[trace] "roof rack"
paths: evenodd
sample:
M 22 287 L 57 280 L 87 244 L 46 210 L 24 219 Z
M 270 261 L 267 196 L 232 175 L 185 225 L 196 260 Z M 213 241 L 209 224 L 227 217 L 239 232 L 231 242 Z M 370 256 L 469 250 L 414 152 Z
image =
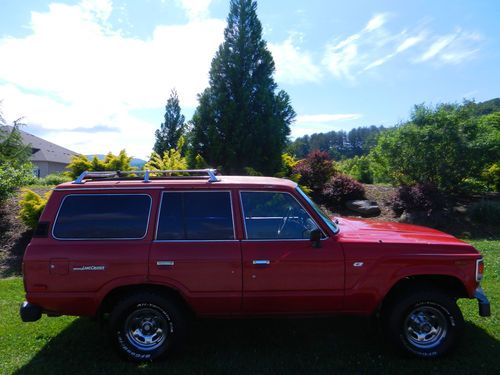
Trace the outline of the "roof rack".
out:
M 123 177 L 127 175 L 144 175 L 143 182 L 147 183 L 150 182 L 150 174 L 160 174 L 183 173 L 205 173 L 208 177 L 208 182 L 218 182 L 221 180 L 216 176 L 217 170 L 215 169 L 190 169 L 186 170 L 143 170 L 121 171 L 86 171 L 82 172 L 78 178 L 72 184 L 84 184 L 86 179 L 104 179 L 108 178 L 115 179 Z M 187 176 L 174 176 L 182 178 Z M 170 177 L 175 177 L 173 176 L 167 176 Z

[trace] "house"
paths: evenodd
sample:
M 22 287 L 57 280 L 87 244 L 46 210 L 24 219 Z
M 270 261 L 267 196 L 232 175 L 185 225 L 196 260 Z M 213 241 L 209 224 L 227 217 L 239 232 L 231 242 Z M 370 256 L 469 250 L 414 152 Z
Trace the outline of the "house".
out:
M 50 174 L 63 172 L 70 162 L 73 155 L 79 155 L 77 153 L 33 135 L 20 129 L 19 129 L 23 142 L 23 143 L 31 146 L 32 152 L 30 159 L 34 166 L 34 172 L 37 177 L 44 177 Z M 6 126 L 2 126 L 2 130 L 11 130 L 11 127 Z

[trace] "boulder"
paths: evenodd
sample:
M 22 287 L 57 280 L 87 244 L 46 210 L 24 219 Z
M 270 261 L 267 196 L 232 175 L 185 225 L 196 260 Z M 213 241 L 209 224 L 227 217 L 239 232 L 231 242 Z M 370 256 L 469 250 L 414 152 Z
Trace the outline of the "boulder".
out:
M 377 203 L 378 202 L 367 200 L 354 200 L 346 202 L 346 207 L 350 210 L 354 211 L 363 215 L 364 216 L 373 216 L 380 215 L 381 211 Z

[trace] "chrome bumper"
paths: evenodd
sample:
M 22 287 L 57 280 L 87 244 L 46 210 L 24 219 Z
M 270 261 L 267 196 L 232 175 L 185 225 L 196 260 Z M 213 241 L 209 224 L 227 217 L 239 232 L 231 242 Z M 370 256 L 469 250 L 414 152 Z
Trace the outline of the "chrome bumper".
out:
M 482 317 L 487 317 L 491 316 L 490 302 L 489 301 L 486 295 L 481 287 L 478 287 L 474 293 L 474 297 L 478 300 L 479 314 Z

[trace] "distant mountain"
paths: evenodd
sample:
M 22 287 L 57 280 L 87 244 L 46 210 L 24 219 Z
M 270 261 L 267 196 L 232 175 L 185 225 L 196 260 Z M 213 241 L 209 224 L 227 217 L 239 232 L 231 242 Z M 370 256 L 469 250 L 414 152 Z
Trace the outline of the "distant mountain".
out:
M 141 169 L 147 161 L 137 158 L 133 158 L 131 161 L 130 165 L 139 169 Z M 94 154 L 90 155 L 85 155 L 87 158 L 92 159 L 95 155 L 99 160 L 103 160 L 104 159 L 106 155 L 104 154 Z

